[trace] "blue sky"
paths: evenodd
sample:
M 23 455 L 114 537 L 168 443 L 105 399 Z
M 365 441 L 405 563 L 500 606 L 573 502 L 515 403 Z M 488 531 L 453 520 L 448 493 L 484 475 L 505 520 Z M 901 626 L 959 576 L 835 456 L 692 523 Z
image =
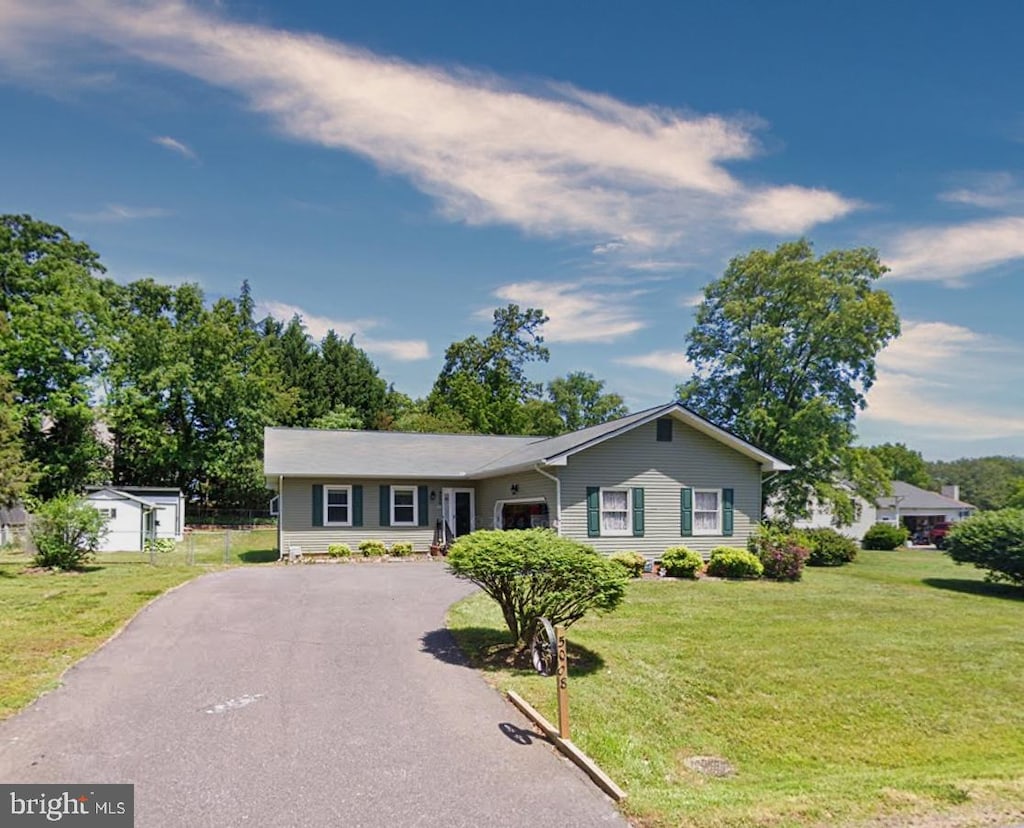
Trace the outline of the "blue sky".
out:
M 666 401 L 687 373 L 684 341 L 701 288 L 734 256 L 804 235 L 818 248 L 874 245 L 892 270 L 880 285 L 893 293 L 904 332 L 879 358 L 879 378 L 857 423 L 862 442 L 902 441 L 933 459 L 1000 453 L 1024 455 L 1024 81 L 1024 6 L 1014 2 L 481 3 L 477 2 L 344 4 L 304 2 L 120 2 L 116 0 L 0 0 L 0 212 L 25 212 L 61 225 L 96 248 L 114 278 L 199 282 L 210 296 L 233 295 L 247 278 L 262 309 L 285 318 L 298 311 L 317 338 L 329 327 L 354 335 L 396 387 L 414 396 L 428 392 L 450 341 L 489 330 L 492 308 L 511 302 L 545 309 L 552 360 L 532 373 L 540 381 L 578 369 L 593 372 L 635 409 Z

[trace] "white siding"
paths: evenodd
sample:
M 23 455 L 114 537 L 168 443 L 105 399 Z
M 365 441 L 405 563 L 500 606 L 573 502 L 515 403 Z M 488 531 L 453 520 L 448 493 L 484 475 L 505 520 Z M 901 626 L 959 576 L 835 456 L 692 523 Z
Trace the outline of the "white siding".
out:
M 119 498 L 105 490 L 88 495 L 87 502 L 95 508 L 103 510 L 115 510 L 115 515 L 107 521 L 107 534 L 100 548 L 104 552 L 121 551 L 138 552 L 143 550 L 142 506 L 138 502 L 124 498 Z
M 656 424 L 652 422 L 570 457 L 567 466 L 557 470 L 562 483 L 562 534 L 586 542 L 600 551 L 637 550 L 649 558 L 656 558 L 669 547 L 684 545 L 706 556 L 718 545 L 744 547 L 751 531 L 759 521 L 761 505 L 761 465 L 680 422 L 674 421 L 672 442 L 656 441 Z M 645 537 L 616 537 L 588 538 L 587 533 L 587 487 L 643 487 L 645 500 Z M 715 489 L 732 488 L 734 492 L 734 530 L 732 536 L 682 536 L 680 528 L 680 490 L 684 487 Z

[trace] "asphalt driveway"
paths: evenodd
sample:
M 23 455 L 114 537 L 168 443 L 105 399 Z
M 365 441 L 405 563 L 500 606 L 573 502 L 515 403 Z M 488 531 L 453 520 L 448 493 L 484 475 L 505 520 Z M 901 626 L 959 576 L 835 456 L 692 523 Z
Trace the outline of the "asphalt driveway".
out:
M 583 775 L 542 740 L 527 734 L 529 723 L 473 671 L 463 665 L 443 627 L 445 608 L 471 590 L 434 563 L 240 568 L 205 576 L 161 598 L 141 613 L 120 636 L 68 672 L 62 687 L 0 726 L 0 782 L 135 783 L 136 826 L 428 826 L 625 825 L 612 804 Z

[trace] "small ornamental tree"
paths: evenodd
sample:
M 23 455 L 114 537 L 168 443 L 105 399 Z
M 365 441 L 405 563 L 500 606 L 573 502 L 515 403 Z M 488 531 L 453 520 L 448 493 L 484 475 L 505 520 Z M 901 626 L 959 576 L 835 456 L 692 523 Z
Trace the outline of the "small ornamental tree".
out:
M 1024 586 L 1024 509 L 1009 508 L 990 512 L 980 512 L 953 526 L 946 537 L 944 551 L 958 564 L 969 563 L 980 569 L 987 569 L 987 579 L 991 581 L 1004 581 Z
M 530 529 L 517 531 L 489 530 L 476 532 L 460 537 L 449 551 L 448 564 L 454 575 L 477 584 L 498 603 L 518 651 L 524 650 L 534 635 L 537 618 L 544 616 L 554 625 L 570 626 L 590 611 L 609 612 L 618 607 L 623 598 L 628 577 L 624 567 L 599 554 L 590 547 L 545 529 Z
M 67 570 L 78 569 L 97 551 L 106 533 L 106 518 L 96 509 L 73 494 L 66 494 L 50 500 L 34 511 L 30 532 L 36 551 L 35 562 L 37 566 Z

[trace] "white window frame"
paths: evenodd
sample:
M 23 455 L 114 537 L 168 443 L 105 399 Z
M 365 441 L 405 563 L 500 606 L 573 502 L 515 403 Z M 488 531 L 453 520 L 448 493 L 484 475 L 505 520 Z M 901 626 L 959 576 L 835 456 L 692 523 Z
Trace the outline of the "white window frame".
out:
M 692 512 L 693 528 L 693 535 L 712 536 L 718 536 L 722 535 L 723 489 L 701 489 L 693 488 L 693 508 Z M 697 504 L 697 499 L 698 493 L 703 494 L 711 493 L 716 495 L 717 509 L 715 510 L 716 518 L 716 526 L 712 529 L 699 529 L 698 526 L 697 516 L 698 512 L 705 514 L 710 514 L 711 510 L 702 509 L 698 511 Z
M 117 512 L 116 507 L 100 507 L 98 510 L 101 516 L 102 516 L 108 520 L 115 520 L 117 517 Z
M 628 487 L 609 487 L 599 489 L 599 521 L 600 537 L 607 537 L 632 536 L 633 532 L 633 516 L 632 489 Z M 605 510 L 604 505 L 604 492 L 624 492 L 626 496 L 626 527 L 622 529 L 606 529 L 604 522 L 604 513 L 620 510 Z
M 414 485 L 412 486 L 394 485 L 390 487 L 390 526 L 419 526 L 418 503 L 418 487 Z M 395 512 L 396 508 L 395 495 L 399 492 L 410 492 L 412 495 L 412 521 L 397 521 Z M 408 508 L 408 504 L 401 504 L 401 508 Z
M 353 506 L 351 485 L 325 485 L 323 491 L 323 526 L 333 526 L 352 527 L 352 512 Z M 331 492 L 345 491 L 347 495 L 346 510 L 347 508 L 347 521 L 330 521 L 329 518 L 330 511 L 329 498 Z M 336 509 L 339 504 L 335 504 Z

